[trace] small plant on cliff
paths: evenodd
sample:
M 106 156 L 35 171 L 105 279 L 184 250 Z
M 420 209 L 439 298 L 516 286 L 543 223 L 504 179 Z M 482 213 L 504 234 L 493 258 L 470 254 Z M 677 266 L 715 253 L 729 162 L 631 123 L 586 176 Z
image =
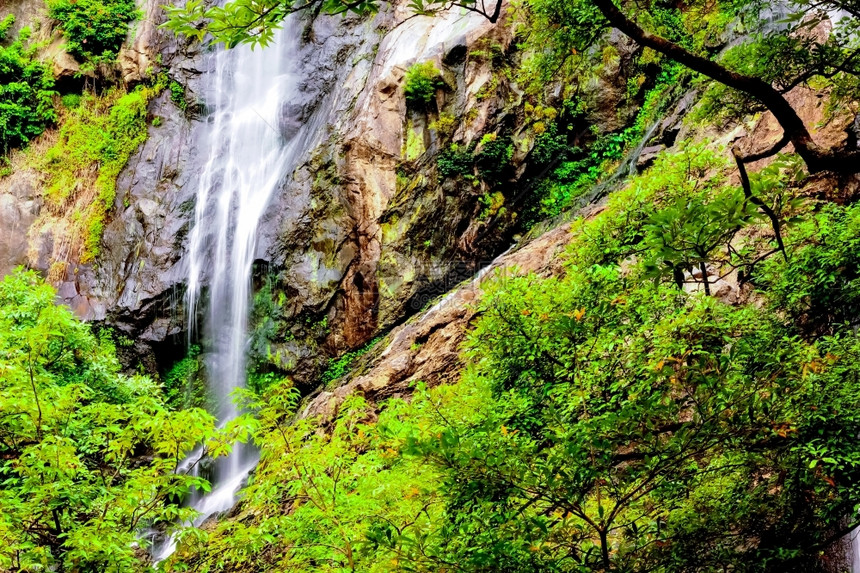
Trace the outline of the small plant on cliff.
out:
M 171 94 L 171 101 L 177 105 L 182 111 L 186 111 L 188 107 L 188 103 L 186 97 L 186 91 L 184 86 L 175 80 L 171 80 L 168 86 Z
M 0 46 L 0 148 L 0 153 L 5 154 L 11 149 L 23 145 L 43 132 L 46 126 L 56 119 L 52 98 L 54 94 L 54 81 L 49 68 L 43 63 L 34 59 L 34 49 L 28 46 L 29 29 L 24 28 L 14 42 L 7 46 Z M 0 41 L 4 38 L 14 21 L 13 17 L 9 16 L 0 23 Z
M 449 147 L 440 153 L 437 159 L 437 164 L 440 175 L 445 178 L 454 177 L 461 175 L 465 177 L 473 177 L 474 169 L 474 160 L 473 153 L 475 145 L 466 146 L 456 143 L 452 143 Z
M 347 374 L 357 359 L 369 352 L 383 337 L 377 337 L 368 342 L 363 346 L 355 350 L 345 353 L 341 357 L 330 359 L 328 367 L 321 377 L 321 383 L 327 384 Z
M 421 63 L 417 63 L 411 66 L 406 72 L 404 90 L 407 103 L 415 107 L 423 107 L 428 105 L 432 100 L 435 94 L 437 88 L 442 82 L 440 72 L 432 61 L 428 61 Z
M 48 0 L 49 15 L 56 20 L 67 41 L 67 51 L 82 61 L 114 60 L 127 36 L 130 23 L 141 17 L 134 0 Z

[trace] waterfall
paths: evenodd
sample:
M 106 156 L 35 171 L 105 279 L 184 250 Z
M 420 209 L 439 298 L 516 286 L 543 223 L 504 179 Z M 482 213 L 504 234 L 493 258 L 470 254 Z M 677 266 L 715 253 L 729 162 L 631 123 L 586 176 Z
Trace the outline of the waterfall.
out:
M 246 380 L 247 323 L 251 300 L 251 275 L 257 249 L 258 226 L 272 198 L 295 167 L 310 128 L 284 118 L 284 110 L 300 94 L 294 62 L 299 46 L 299 22 L 291 17 L 268 47 L 252 49 L 247 46 L 219 50 L 211 56 L 208 128 L 208 156 L 200 174 L 193 224 L 189 235 L 186 304 L 190 337 L 200 330 L 211 343 L 204 355 L 210 392 L 215 403 L 212 412 L 222 426 L 240 414 L 231 396 L 236 389 L 244 387 Z M 258 453 L 250 446 L 237 443 L 230 455 L 213 461 L 204 471 L 212 486 L 210 493 L 192 492 L 188 504 L 200 513 L 193 525 L 198 525 L 211 516 L 227 510 L 235 504 L 237 493 L 258 460 Z M 168 539 L 152 551 L 155 562 L 163 560 L 175 550 L 174 539 Z M 198 464 L 192 464 L 200 455 L 199 451 L 191 455 L 182 471 L 203 472 Z M 203 325 L 196 324 L 197 315 L 202 315 Z

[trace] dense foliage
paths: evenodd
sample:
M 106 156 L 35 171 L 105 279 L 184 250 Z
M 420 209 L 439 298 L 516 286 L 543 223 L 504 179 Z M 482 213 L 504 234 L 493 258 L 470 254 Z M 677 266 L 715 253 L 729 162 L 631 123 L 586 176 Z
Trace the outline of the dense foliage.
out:
M 17 271 L 0 282 L 0 501 L 0 569 L 20 571 L 50 570 L 127 572 L 143 568 L 135 551 L 141 527 L 162 520 L 187 519 L 191 512 L 166 501 L 183 496 L 190 486 L 208 488 L 204 481 L 183 473 L 172 473 L 186 454 L 203 440 L 209 443 L 208 449 L 216 453 L 227 446 L 215 430 L 213 417 L 200 409 L 172 413 L 165 408 L 158 385 L 148 378 L 122 376 L 109 333 L 94 334 L 89 326 L 75 318 L 68 308 L 54 305 L 55 292 L 32 272 Z
M 520 8 L 518 38 L 528 55 L 515 76 L 522 86 L 524 130 L 534 141 L 529 156 L 534 192 L 525 217 L 532 222 L 561 213 L 614 171 L 620 183 L 598 215 L 574 220 L 560 276 L 521 275 L 513 268 L 485 280 L 465 349 L 468 364 L 457 384 L 429 389 L 416 383 L 411 396 L 374 403 L 354 394 L 324 418 L 300 417 L 301 393 L 283 373 L 288 338 L 287 299 L 268 279 L 256 295 L 249 344 L 250 390 L 241 394 L 243 416 L 217 431 L 209 414 L 191 407 L 207 405 L 198 347 L 167 371 L 163 385 L 121 374 L 110 338 L 77 321 L 33 273 L 18 271 L 0 283 L 0 566 L 18 570 L 133 571 L 148 568 L 139 546 L 144 528 L 176 530 L 177 550 L 159 570 L 201 572 L 316 571 L 421 572 L 808 572 L 839 558 L 838 542 L 860 525 L 860 340 L 858 336 L 860 205 L 831 203 L 804 193 L 806 172 L 819 170 L 798 126 L 783 125 L 798 154 L 778 157 L 738 187 L 725 148 L 706 142 L 677 144 L 638 176 L 620 161 L 633 145 L 646 143 L 677 89 L 698 81 L 703 95 L 694 119 L 742 117 L 758 109 L 777 107 L 786 90 L 810 82 L 828 91 L 832 112 L 857 100 L 857 10 L 854 2 L 796 0 L 772 18 L 769 3 L 752 0 L 616 2 L 605 0 L 531 0 Z M 63 99 L 67 109 L 57 145 L 36 162 L 48 183 L 47 208 L 61 211 L 73 205 L 82 263 L 97 257 L 107 213 L 116 201 L 116 178 L 146 134 L 147 102 L 165 85 Z M 235 0 L 219 7 L 192 0 L 171 10 L 169 28 L 229 44 L 267 42 L 285 15 L 313 5 L 327 12 L 373 12 L 378 2 Z M 447 141 L 455 119 L 441 110 L 434 128 L 444 143 L 436 165 L 439 177 L 484 189 L 479 220 L 504 211 L 506 199 L 496 188 L 510 180 L 518 142 L 507 128 L 466 144 Z M 180 461 L 199 443 L 195 456 L 220 455 L 250 436 L 262 456 L 234 511 L 200 527 L 185 527 L 194 513 L 179 503 L 192 486 L 206 491 L 208 484 L 180 469 Z M 592 105 L 576 87 L 605 72 L 619 55 L 600 41 L 613 27 L 645 43 L 633 58 L 626 96 L 640 110 L 627 128 L 573 137 Z M 136 12 L 131 1 L 51 0 L 74 55 L 93 62 L 114 56 Z M 440 70 L 427 61 L 407 70 L 403 89 L 410 107 L 428 107 L 441 84 Z M 318 381 L 322 387 L 342 379 L 377 340 L 330 362 Z M 822 16 L 811 7 L 848 10 L 826 39 L 813 33 Z M 568 78 L 554 106 L 544 105 L 546 83 Z M 31 59 L 25 37 L 10 46 L 10 58 Z M 184 88 L 174 81 L 170 97 L 184 109 Z M 411 9 L 430 13 L 444 3 L 416 1 Z M 326 318 L 310 317 L 316 333 L 328 334 Z M 494 78 L 475 98 L 481 99 L 499 86 Z M 476 2 L 453 3 L 480 12 Z
M 48 0 L 49 15 L 58 22 L 67 42 L 67 51 L 82 61 L 94 62 L 114 59 L 118 53 L 129 32 L 129 24 L 140 16 L 135 0 Z
M 0 44 L 0 153 L 5 154 L 14 148 L 25 144 L 43 132 L 46 126 L 55 120 L 56 116 L 52 99 L 54 95 L 54 81 L 49 67 L 34 57 L 35 48 L 29 45 L 29 29 L 23 29 L 15 40 L 7 45 Z M 10 16 L 0 23 L 0 43 L 4 40 L 14 21 L 14 17 Z
M 459 384 L 428 390 L 418 385 L 410 401 L 390 400 L 376 409 L 359 397 L 351 397 L 322 433 L 316 420 L 293 419 L 299 395 L 288 383 L 274 384 L 254 406 L 261 423 L 255 437 L 264 457 L 245 494 L 238 515 L 208 531 L 189 530 L 167 569 L 177 571 L 616 571 L 817 571 L 834 542 L 858 524 L 852 516 L 860 498 L 860 453 L 854 439 L 860 429 L 860 341 L 852 326 L 859 209 L 798 200 L 784 209 L 790 258 L 775 256 L 771 237 L 749 230 L 769 228 L 727 179 L 728 166 L 720 149 L 686 143 L 610 198 L 607 208 L 595 218 L 576 222 L 563 278 L 499 275 L 486 284 L 477 325 L 468 342 L 470 365 Z M 692 273 L 703 263 L 723 269 L 741 269 L 758 287 L 758 304 L 730 305 L 706 295 Z M 797 174 L 787 158 L 754 177 L 757 191 L 777 205 L 776 195 L 797 197 Z M 674 264 L 678 272 L 655 272 Z
M 406 100 L 409 104 L 420 108 L 428 105 L 432 100 L 441 81 L 440 72 L 432 61 L 428 61 L 411 65 L 405 75 L 404 91 Z

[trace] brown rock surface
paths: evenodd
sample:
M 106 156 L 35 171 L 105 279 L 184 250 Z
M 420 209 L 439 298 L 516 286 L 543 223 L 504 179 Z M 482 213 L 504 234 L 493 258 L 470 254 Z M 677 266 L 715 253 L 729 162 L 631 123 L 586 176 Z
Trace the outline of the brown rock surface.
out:
M 522 247 L 502 255 L 474 279 L 446 295 L 437 303 L 405 324 L 395 328 L 385 340 L 385 348 L 364 366 L 363 371 L 338 388 L 321 392 L 309 402 L 302 415 L 308 417 L 321 416 L 325 419 L 335 414 L 339 406 L 348 395 L 358 391 L 375 401 L 398 395 L 406 394 L 413 383 L 421 381 L 431 386 L 455 381 L 459 377 L 463 364 L 461 346 L 468 332 L 482 294 L 481 287 L 484 281 L 498 273 L 510 273 L 518 275 L 533 273 L 544 276 L 557 275 L 563 272 L 561 254 L 570 239 L 570 224 L 566 224 L 544 234 Z

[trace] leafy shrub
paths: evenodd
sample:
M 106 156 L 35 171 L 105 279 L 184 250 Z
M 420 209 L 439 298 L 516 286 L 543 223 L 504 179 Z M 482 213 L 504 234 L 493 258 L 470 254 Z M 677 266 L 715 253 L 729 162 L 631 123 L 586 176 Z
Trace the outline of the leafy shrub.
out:
M 98 337 L 66 307 L 53 305 L 56 293 L 33 273 L 19 270 L 0 281 L 0 445 L 0 569 L 7 571 L 144 571 L 136 553 L 141 528 L 155 521 L 192 518 L 193 511 L 170 504 L 169 499 L 185 495 L 191 487 L 209 488 L 204 480 L 175 472 L 178 460 L 205 439 L 215 455 L 226 440 L 215 430 L 213 417 L 201 410 L 170 412 L 164 406 L 157 386 L 148 378 L 123 376 L 108 336 Z
M 482 143 L 481 150 L 476 157 L 476 162 L 479 173 L 483 179 L 492 185 L 499 183 L 512 175 L 512 167 L 511 160 L 513 156 L 513 141 L 508 137 L 497 137 Z
M 188 348 L 187 355 L 175 363 L 166 374 L 163 379 L 163 387 L 167 403 L 173 408 L 180 408 L 191 405 L 203 407 L 206 401 L 201 398 L 199 390 L 194 383 L 198 376 L 201 366 L 199 358 L 201 350 L 199 346 L 193 345 Z
M 183 111 L 187 110 L 188 104 L 186 98 L 186 91 L 184 86 L 175 80 L 169 82 L 169 87 L 171 94 L 171 100 Z
M 460 176 L 469 176 L 473 175 L 474 167 L 474 162 L 473 151 L 475 146 L 464 146 L 453 142 L 449 147 L 440 153 L 437 159 L 437 165 L 441 176 L 445 178 Z
M 454 132 L 457 126 L 457 118 L 452 114 L 445 112 L 439 113 L 439 118 L 429 124 L 429 128 L 437 131 L 440 137 L 448 137 Z
M 52 99 L 55 94 L 53 77 L 48 66 L 34 59 L 34 48 L 28 47 L 29 29 L 23 29 L 15 41 L 7 46 L 0 46 L 0 145 L 4 154 L 13 148 L 23 145 L 43 132 L 46 126 L 57 119 Z M 0 36 L 4 36 L 14 20 L 10 15 L 0 26 Z
M 432 100 L 435 94 L 437 88 L 441 82 L 440 72 L 432 61 L 428 61 L 421 63 L 417 63 L 411 66 L 406 72 L 404 90 L 407 103 L 417 107 L 422 107 L 428 105 Z
M 141 16 L 134 0 L 48 0 L 49 15 L 56 20 L 66 39 L 68 52 L 82 61 L 112 60 L 118 53 L 128 34 L 129 24 Z
M 684 284 L 684 273 L 691 273 L 696 269 L 701 270 L 706 294 L 710 294 L 706 265 L 719 260 L 720 256 L 715 253 L 731 242 L 743 226 L 754 220 L 757 216 L 755 207 L 745 199 L 740 189 L 729 189 L 710 197 L 706 194 L 679 197 L 650 217 L 645 228 L 645 242 L 649 249 L 646 265 L 649 274 L 656 277 L 671 276 L 680 289 Z
M 848 325 L 856 325 L 860 315 L 860 213 L 860 204 L 847 207 L 828 204 L 812 217 L 790 228 L 785 244 L 793 252 L 788 262 L 778 257 L 767 259 L 754 273 L 753 280 L 759 287 L 769 293 L 774 310 L 783 312 L 806 332 L 816 334 L 829 333 Z

